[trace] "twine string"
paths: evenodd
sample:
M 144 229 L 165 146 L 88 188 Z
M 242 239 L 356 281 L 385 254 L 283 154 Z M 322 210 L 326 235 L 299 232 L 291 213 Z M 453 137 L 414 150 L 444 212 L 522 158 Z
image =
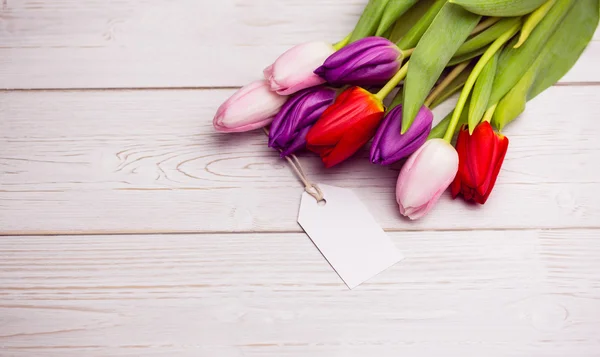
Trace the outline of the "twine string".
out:
M 308 178 L 299 160 L 296 155 L 292 154 L 285 157 L 286 161 L 290 164 L 294 172 L 301 181 L 304 186 L 305 191 L 314 198 L 318 202 L 324 201 L 324 197 L 323 193 L 317 184 L 311 182 Z M 263 130 L 267 136 L 269 136 L 269 132 L 266 126 Z M 279 151 L 282 152 L 281 148 Z

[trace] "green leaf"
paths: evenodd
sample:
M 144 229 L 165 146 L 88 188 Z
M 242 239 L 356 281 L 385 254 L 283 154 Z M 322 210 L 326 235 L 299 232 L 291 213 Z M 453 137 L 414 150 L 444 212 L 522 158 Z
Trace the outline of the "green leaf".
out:
M 393 25 L 395 21 L 410 9 L 418 0 L 390 0 L 387 4 L 378 27 L 375 33 L 376 36 L 381 36 Z
M 499 21 L 484 31 L 469 39 L 463 44 L 460 47 L 456 52 L 455 57 L 464 55 L 478 50 L 487 46 L 512 27 L 521 20 L 517 17 L 513 17 L 511 18 L 506 18 Z
M 389 29 L 382 34 L 381 37 L 385 38 L 390 39 L 392 31 L 391 27 L 390 29 Z
M 477 80 L 473 89 L 472 97 L 468 113 L 468 118 L 469 130 L 471 134 L 477 125 L 481 120 L 485 112 L 488 107 L 488 103 L 492 89 L 497 66 L 497 61 L 499 56 L 499 52 L 497 52 L 484 67 Z
M 546 15 L 552 7 L 556 2 L 556 0 L 549 0 L 541 6 L 536 10 L 529 15 L 524 23 L 519 39 L 518 43 L 513 47 L 517 48 L 521 46 L 527 39 L 531 33 L 539 23 Z
M 504 97 L 498 104 L 494 113 L 492 123 L 500 132 L 504 127 L 504 126 L 512 121 L 525 110 L 527 99 L 527 94 L 534 80 L 536 72 L 536 65 L 534 64 L 508 93 Z M 541 60 L 536 62 L 541 63 Z
M 438 14 L 445 5 L 447 0 L 436 0 L 431 6 L 428 10 L 411 28 L 402 39 L 397 42 L 398 47 L 403 50 L 414 48 L 419 42 Z
M 521 16 L 529 13 L 533 11 L 543 4 L 547 0 L 448 0 L 452 3 L 460 5 L 469 11 L 484 16 L 499 16 L 503 17 L 516 16 Z
M 466 82 L 473 68 L 473 65 L 471 65 L 464 70 L 455 78 L 450 83 L 437 97 L 432 103 L 429 109 L 434 109 L 462 88 Z
M 439 138 L 439 139 L 443 138 L 450 124 L 452 115 L 454 114 L 452 110 L 449 114 L 436 125 L 433 127 L 428 137 L 430 139 Z M 459 120 L 458 127 L 462 126 L 463 124 L 467 124 L 468 118 L 467 111 L 463 111 Z M 470 105 L 471 97 L 467 98 L 466 106 Z
M 520 79 L 539 56 L 549 38 L 556 30 L 573 5 L 580 0 L 559 0 L 552 8 L 531 34 L 525 44 L 518 48 L 514 48 L 518 38 L 509 44 L 502 53 L 498 62 L 497 75 L 494 82 L 494 86 L 490 100 L 491 103 L 497 103 L 511 88 L 515 86 Z
M 379 25 L 386 7 L 390 0 L 369 0 L 350 37 L 349 43 L 351 43 L 366 37 L 374 35 Z
M 453 66 L 457 64 L 473 58 L 477 57 L 481 55 L 486 51 L 489 46 L 487 46 L 479 49 L 473 52 L 472 52 L 462 55 L 452 57 L 452 58 L 448 64 L 448 66 Z
M 392 28 L 391 34 L 388 38 L 395 43 L 405 36 L 425 14 L 429 9 L 437 0 L 420 0 L 417 4 L 412 7 L 403 15 L 398 19 Z
M 493 117 L 492 123 L 500 130 L 519 116 L 525 109 L 526 102 L 532 99 L 558 81 L 569 71 L 579 58 L 593 37 L 600 19 L 600 6 L 597 0 L 577 0 L 577 2 L 564 18 L 556 32 L 549 38 L 538 58 L 518 82 L 499 102 Z M 522 46 L 527 46 L 527 42 Z
M 535 82 L 529 94 L 528 99 L 532 99 L 545 90 L 557 82 L 570 70 L 580 57 L 593 37 L 599 22 L 600 12 L 600 3 L 595 0 L 577 0 L 577 2 L 560 25 L 560 27 L 552 36 L 548 41 L 542 53 L 543 62 L 540 66 Z
M 508 41 L 517 33 L 521 26 L 520 21 L 510 29 L 495 40 L 477 62 L 462 90 L 455 108 L 448 130 L 444 136 L 444 139 L 449 143 L 456 129 L 464 108 L 477 79 L 487 64 L 505 44 Z
M 404 97 L 402 133 L 406 132 L 412 123 L 430 91 L 456 51 L 466 39 L 482 17 L 473 14 L 456 5 L 447 3 L 441 10 L 422 37 L 411 57 L 404 88 Z

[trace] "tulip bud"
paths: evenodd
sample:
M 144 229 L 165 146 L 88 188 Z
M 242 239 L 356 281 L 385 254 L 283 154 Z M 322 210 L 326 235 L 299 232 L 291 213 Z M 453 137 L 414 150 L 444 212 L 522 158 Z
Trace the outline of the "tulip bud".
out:
M 486 202 L 494 186 L 508 148 L 509 141 L 505 136 L 495 133 L 490 123 L 484 121 L 477 126 L 471 136 L 464 125 L 459 133 L 456 145 L 456 149 L 459 157 L 459 167 L 458 172 L 451 186 L 452 195 L 455 199 L 461 193 L 466 201 L 474 201 L 483 205 Z
M 432 127 L 433 114 L 427 107 L 423 106 L 417 115 L 415 121 L 405 134 L 400 134 L 402 119 L 402 106 L 398 105 L 388 112 L 376 133 L 370 151 L 370 161 L 375 164 L 388 165 L 407 157 L 414 152 L 425 143 Z
M 430 211 L 453 180 L 457 172 L 459 159 L 456 150 L 447 142 L 441 139 L 432 139 L 428 141 L 409 158 L 401 170 L 397 183 L 396 196 L 399 207 L 400 213 L 412 220 L 420 219 Z
M 402 58 L 402 53 L 396 45 L 387 39 L 379 37 L 367 37 L 344 47 L 329 57 L 324 64 L 315 70 L 315 73 L 334 86 L 340 86 L 348 84 L 361 86 L 382 85 L 392 78 L 400 68 Z
M 271 126 L 269 134 L 269 147 L 281 150 L 281 157 L 287 156 L 306 146 L 306 136 L 311 127 L 319 118 L 326 108 L 332 104 L 336 95 L 336 91 L 330 88 L 322 87 L 315 87 L 303 90 L 291 96 L 274 119 Z
M 335 52 L 334 46 L 325 42 L 309 42 L 293 47 L 284 53 L 271 65 L 264 70 L 265 79 L 269 82 L 271 90 L 276 92 L 281 95 L 288 95 L 304 89 L 325 83 L 323 79 L 314 73 L 314 70 L 323 64 L 328 57 Z
M 253 82 L 241 88 L 220 106 L 213 120 L 214 127 L 217 131 L 226 132 L 243 132 L 263 127 L 271 123 L 274 117 L 285 102 L 287 97 L 278 95 L 270 90 L 267 82 L 263 80 Z
M 338 96 L 334 103 L 324 112 L 308 133 L 306 137 L 308 149 L 319 154 L 326 167 L 331 167 L 340 163 L 354 154 L 372 138 L 384 114 L 384 108 L 382 102 L 374 95 L 359 87 L 351 87 Z

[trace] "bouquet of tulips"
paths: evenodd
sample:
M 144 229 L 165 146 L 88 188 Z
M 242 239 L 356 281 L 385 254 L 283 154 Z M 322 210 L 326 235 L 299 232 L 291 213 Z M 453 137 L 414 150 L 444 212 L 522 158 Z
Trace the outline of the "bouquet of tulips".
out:
M 599 0 L 370 0 L 351 34 L 335 45 L 320 41 L 301 44 L 290 49 L 264 70 L 264 78 L 240 89 L 219 108 L 214 119 L 214 127 L 221 132 L 240 132 L 270 126 L 268 146 L 280 150 L 282 158 L 304 149 L 317 153 L 328 168 L 343 162 L 370 142 L 370 160 L 373 164 L 388 165 L 405 159 L 397 181 L 396 194 L 400 214 L 416 220 L 428 213 L 449 186 L 453 196 L 483 204 L 491 193 L 508 148 L 508 138 L 497 133 L 523 112 L 527 102 L 558 81 L 575 63 L 593 37 L 600 18 Z M 460 93 L 454 110 L 435 125 L 431 110 L 456 93 Z

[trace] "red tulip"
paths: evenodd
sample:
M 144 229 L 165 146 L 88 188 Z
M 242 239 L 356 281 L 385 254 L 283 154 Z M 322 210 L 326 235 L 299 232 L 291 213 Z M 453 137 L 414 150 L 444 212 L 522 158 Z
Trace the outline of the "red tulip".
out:
M 327 168 L 337 165 L 353 155 L 373 137 L 384 114 L 384 108 L 381 100 L 366 90 L 359 87 L 351 87 L 340 94 L 333 104 L 324 112 L 308 133 L 306 137 L 308 149 L 320 155 L 322 160 Z
M 466 201 L 470 200 L 484 205 L 493 188 L 502 165 L 508 147 L 509 141 L 505 136 L 494 132 L 490 123 L 484 121 L 476 127 L 471 136 L 466 126 L 463 126 L 458 136 L 456 147 L 459 157 L 459 170 L 451 186 L 452 195 L 455 199 L 461 193 Z

